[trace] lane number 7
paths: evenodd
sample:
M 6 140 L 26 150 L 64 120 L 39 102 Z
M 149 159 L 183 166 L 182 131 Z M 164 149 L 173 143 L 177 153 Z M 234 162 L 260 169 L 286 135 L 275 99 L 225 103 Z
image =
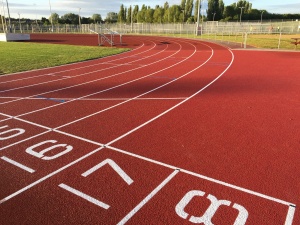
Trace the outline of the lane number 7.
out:
M 107 159 L 91 168 L 85 172 L 81 174 L 81 176 L 86 177 L 90 175 L 102 167 L 107 164 L 111 166 L 116 173 L 129 185 L 130 185 L 134 182 L 133 181 L 114 161 L 110 159 Z M 67 191 L 71 192 L 71 193 L 76 195 L 96 205 L 105 209 L 107 209 L 110 207 L 109 205 L 98 200 L 84 193 L 69 186 L 65 184 L 61 183 L 62 184 L 57 185 Z

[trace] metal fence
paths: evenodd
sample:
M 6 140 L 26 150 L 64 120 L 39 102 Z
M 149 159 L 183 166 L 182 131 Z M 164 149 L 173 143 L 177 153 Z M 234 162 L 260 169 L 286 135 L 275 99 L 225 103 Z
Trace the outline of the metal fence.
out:
M 262 22 L 264 23 L 256 22 L 227 22 L 209 21 L 200 23 L 198 27 L 197 24 L 185 24 L 181 23 L 173 24 L 153 24 L 145 23 L 123 24 L 101 24 L 101 28 L 105 28 L 124 34 L 128 33 L 141 34 L 193 34 L 197 35 L 206 34 L 228 34 L 230 35 L 238 33 L 244 33 L 269 34 L 275 33 L 296 34 L 300 33 L 300 21 L 278 22 Z M 53 25 L 25 24 L 13 24 L 11 28 L 11 32 L 16 33 L 41 33 L 45 32 L 64 33 L 90 33 L 90 30 L 95 30 L 99 29 L 100 24 L 90 24 L 74 25 L 64 24 Z M 1 25 L 0 32 L 7 32 Z

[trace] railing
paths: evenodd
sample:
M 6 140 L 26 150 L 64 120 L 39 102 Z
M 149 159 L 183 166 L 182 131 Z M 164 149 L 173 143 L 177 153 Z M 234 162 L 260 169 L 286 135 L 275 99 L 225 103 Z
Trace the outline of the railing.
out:
M 90 32 L 98 34 L 98 44 L 100 45 L 104 45 L 105 42 L 109 43 L 111 46 L 115 45 L 115 40 L 114 42 L 115 35 L 119 35 L 120 39 L 120 43 L 122 46 L 122 34 L 119 33 L 115 31 L 113 31 L 105 27 L 103 27 L 100 25 L 98 26 L 94 26 L 95 30 L 90 29 Z M 106 36 L 110 36 L 110 40 L 108 37 Z

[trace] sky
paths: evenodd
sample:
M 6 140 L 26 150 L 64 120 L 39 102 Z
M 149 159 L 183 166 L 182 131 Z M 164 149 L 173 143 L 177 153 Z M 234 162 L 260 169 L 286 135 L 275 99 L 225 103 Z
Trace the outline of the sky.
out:
M 50 4 L 52 13 L 56 13 L 60 16 L 69 13 L 79 14 L 84 17 L 90 17 L 94 14 L 100 14 L 104 20 L 108 12 L 119 12 L 121 4 L 128 8 L 131 5 L 139 5 L 140 7 L 144 4 L 153 8 L 157 5 L 163 6 L 166 1 L 171 5 L 177 4 L 178 6 L 181 2 L 181 0 L 109 0 L 45 0 L 0 0 L 0 14 L 3 14 L 3 5 L 5 10 L 5 14 L 7 15 L 7 11 L 6 2 L 8 2 L 11 18 L 21 18 L 40 19 L 43 17 L 49 18 L 50 14 Z M 259 9 L 264 9 L 271 13 L 295 13 L 300 14 L 300 0 L 247 0 L 252 4 L 252 8 Z M 236 2 L 236 0 L 223 0 L 225 6 Z M 207 0 L 202 1 L 204 5 L 203 9 L 206 9 Z

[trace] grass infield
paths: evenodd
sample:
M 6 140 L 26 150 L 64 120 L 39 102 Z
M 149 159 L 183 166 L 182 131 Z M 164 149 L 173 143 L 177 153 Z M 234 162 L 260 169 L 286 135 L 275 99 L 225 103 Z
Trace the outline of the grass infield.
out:
M 93 59 L 99 58 L 107 56 L 121 53 L 130 49 L 118 48 L 101 47 L 79 46 L 66 45 L 44 44 L 31 43 L 15 42 L 0 42 L 0 75 L 13 73 L 30 70 L 51 67 L 71 63 Z

